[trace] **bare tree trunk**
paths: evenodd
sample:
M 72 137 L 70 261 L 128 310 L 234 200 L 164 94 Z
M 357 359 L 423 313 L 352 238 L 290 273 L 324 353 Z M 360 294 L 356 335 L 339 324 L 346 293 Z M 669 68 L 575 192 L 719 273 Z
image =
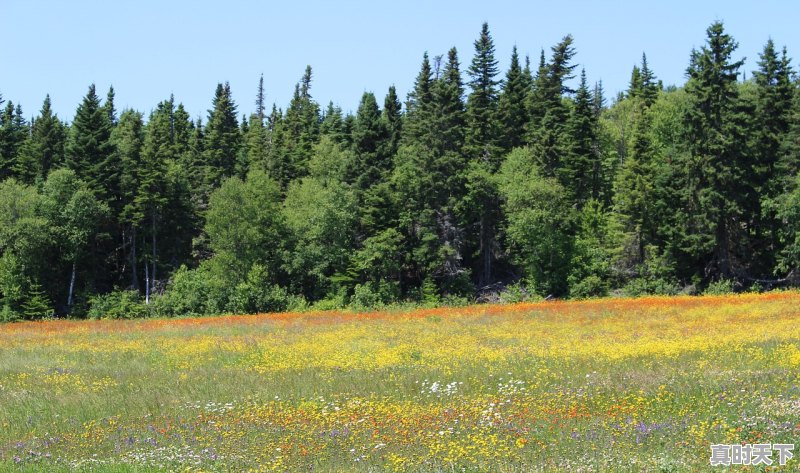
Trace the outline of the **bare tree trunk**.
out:
M 152 268 L 151 275 L 152 285 L 152 289 L 155 290 L 156 278 L 156 259 L 157 255 L 156 236 L 156 216 L 154 211 L 152 215 L 151 223 L 152 227 Z
M 483 286 L 491 284 L 492 275 L 491 274 L 491 249 L 490 230 L 488 222 L 488 217 L 485 210 L 480 221 L 480 252 L 482 259 L 482 272 L 479 278 L 480 283 L 479 285 Z
M 73 260 L 69 287 L 67 304 L 68 308 L 72 306 L 73 302 L 73 298 L 74 286 L 76 278 L 76 260 Z
M 149 266 L 146 261 L 144 266 L 145 268 L 145 300 L 146 304 L 149 304 L 150 296 L 150 281 L 149 270 Z
M 134 226 L 132 229 L 131 244 L 132 244 L 130 256 L 131 254 L 131 278 L 132 276 L 131 284 L 134 289 L 138 292 L 140 289 L 138 278 L 137 261 L 137 257 L 136 250 L 137 246 L 136 229 Z

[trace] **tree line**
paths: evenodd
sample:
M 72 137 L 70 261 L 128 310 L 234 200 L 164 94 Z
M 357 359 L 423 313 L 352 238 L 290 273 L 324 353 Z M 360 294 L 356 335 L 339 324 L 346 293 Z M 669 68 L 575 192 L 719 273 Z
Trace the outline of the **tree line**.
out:
M 266 105 L 263 77 L 259 80 L 253 112 L 240 115 L 228 83 L 218 84 L 206 120 L 195 119 L 171 96 L 148 113 L 115 109 L 113 87 L 102 100 L 92 84 L 69 124 L 53 113 L 48 95 L 38 115 L 28 122 L 19 104 L 0 101 L 0 320 L 40 318 L 55 315 L 106 317 L 243 313 L 303 308 L 370 307 L 401 301 L 436 303 L 470 300 L 506 289 L 520 294 L 580 298 L 620 293 L 632 295 L 698 292 L 708 288 L 766 288 L 795 284 L 800 253 L 800 89 L 787 52 L 768 40 L 759 57 L 758 68 L 746 81 L 735 41 L 718 21 L 708 28 L 706 44 L 691 52 L 684 86 L 663 87 L 644 56 L 632 70 L 629 88 L 607 104 L 601 82 L 590 84 L 583 69 L 578 72 L 572 36 L 568 35 L 533 62 L 512 49 L 509 69 L 501 75 L 489 26 L 484 23 L 464 72 L 455 47 L 442 55 L 425 55 L 405 103 L 391 86 L 380 104 L 374 92 L 365 92 L 354 115 L 330 103 L 324 108 L 312 98 L 312 69 L 307 67 L 286 110 Z

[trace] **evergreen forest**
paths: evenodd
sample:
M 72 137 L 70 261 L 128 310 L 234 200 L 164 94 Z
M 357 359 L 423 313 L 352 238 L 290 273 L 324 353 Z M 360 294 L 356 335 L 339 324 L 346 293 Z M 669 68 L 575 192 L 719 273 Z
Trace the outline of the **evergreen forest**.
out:
M 767 40 L 754 71 L 746 71 L 734 38 L 717 21 L 707 28 L 705 44 L 689 53 L 684 85 L 664 86 L 644 54 L 631 71 L 628 89 L 610 98 L 576 61 L 576 47 L 571 35 L 532 58 L 513 51 L 496 52 L 489 26 L 484 23 L 467 58 L 454 48 L 440 54 L 422 54 L 419 71 L 397 81 L 414 85 L 407 97 L 399 97 L 394 85 L 380 93 L 364 92 L 355 113 L 344 113 L 339 105 L 314 101 L 312 67 L 301 72 L 289 105 L 266 104 L 264 79 L 253 78 L 253 103 L 235 104 L 228 82 L 217 85 L 206 117 L 193 118 L 175 97 L 167 97 L 148 112 L 114 108 L 115 90 L 99 91 L 92 84 L 70 120 L 55 115 L 49 94 L 31 119 L 11 96 L 0 99 L 0 321 L 54 317 L 132 318 L 339 308 L 369 309 L 398 303 L 445 304 L 541 297 L 565 298 L 774 289 L 800 284 L 800 84 L 786 49 Z M 500 71 L 497 55 L 510 53 L 510 67 Z

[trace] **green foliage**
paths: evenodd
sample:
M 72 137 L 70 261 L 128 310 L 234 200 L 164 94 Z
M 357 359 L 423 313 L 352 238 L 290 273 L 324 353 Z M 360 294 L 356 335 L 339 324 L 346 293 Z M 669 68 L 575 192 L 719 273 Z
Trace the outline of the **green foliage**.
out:
M 195 120 L 173 96 L 158 103 L 147 117 L 135 110 L 116 110 L 113 87 L 102 102 L 92 84 L 68 126 L 55 115 L 48 95 L 36 117 L 27 121 L 19 104 L 0 100 L 0 319 L 11 320 L 59 315 L 129 317 L 144 305 L 148 314 L 174 316 L 352 306 L 360 310 L 395 303 L 431 306 L 469 300 L 504 286 L 503 301 L 542 296 L 585 298 L 616 294 L 670 294 L 703 288 L 744 287 L 756 279 L 766 288 L 796 282 L 800 262 L 800 92 L 788 53 L 770 40 L 764 46 L 751 80 L 740 81 L 735 41 L 717 21 L 706 30 L 707 42 L 691 53 L 685 86 L 662 87 L 644 55 L 632 71 L 629 89 L 606 104 L 601 82 L 591 87 L 586 70 L 575 84 L 576 51 L 572 35 L 565 36 L 533 65 L 514 48 L 504 80 L 500 80 L 494 40 L 484 23 L 464 72 L 455 48 L 424 58 L 404 107 L 393 85 L 380 103 L 374 92 L 365 91 L 354 114 L 331 102 L 323 112 L 311 96 L 312 70 L 307 67 L 287 107 L 267 111 L 263 76 L 259 82 L 254 110 L 238 112 L 228 83 L 218 84 L 206 122 Z
M 571 270 L 568 277 L 569 293 L 571 297 L 580 299 L 607 295 L 611 289 L 612 267 L 614 253 L 611 225 L 609 215 L 598 201 L 590 200 L 578 215 L 578 227 L 570 263 Z
M 347 271 L 354 242 L 357 219 L 357 210 L 353 193 L 336 180 L 329 181 L 327 185 L 314 178 L 305 178 L 290 184 L 282 209 L 288 232 L 292 251 L 285 257 L 284 266 L 293 283 L 293 289 L 313 299 L 319 299 L 333 288 L 332 275 Z
M 203 145 L 203 156 L 205 164 L 204 173 L 204 180 L 205 192 L 209 193 L 214 187 L 219 186 L 224 179 L 233 175 L 236 167 L 236 161 L 241 143 L 241 136 L 238 123 L 236 106 L 232 98 L 229 83 L 221 84 L 217 85 L 215 96 L 208 116 Z
M 535 293 L 543 295 L 564 295 L 568 290 L 567 279 L 573 248 L 574 217 L 565 189 L 554 179 L 541 176 L 529 150 L 517 149 L 507 156 L 499 175 L 501 192 L 505 200 L 504 207 L 507 222 L 505 230 L 509 250 L 513 258 L 523 270 L 527 284 Z
M 501 157 L 498 145 L 498 132 L 499 124 L 497 120 L 498 95 L 497 86 L 501 82 L 496 79 L 498 72 L 495 55 L 494 43 L 488 28 L 488 23 L 483 23 L 479 38 L 474 42 L 475 54 L 467 72 L 470 78 L 469 85 L 471 91 L 467 99 L 466 116 L 466 151 L 468 156 L 490 161 L 495 169 Z
M 271 279 L 265 267 L 258 264 L 254 264 L 243 281 L 234 288 L 227 306 L 229 312 L 243 314 L 248 314 L 285 311 L 293 304 L 292 297 L 286 289 L 271 283 Z
M 730 294 L 734 292 L 734 281 L 727 279 L 729 280 L 721 279 L 723 280 L 714 281 L 710 282 L 704 291 L 703 290 L 703 295 L 723 295 Z
M 277 184 L 262 171 L 252 171 L 244 182 L 236 177 L 229 178 L 211 195 L 206 220 L 205 230 L 209 237 L 211 249 L 218 255 L 226 255 L 222 261 L 230 262 L 231 276 L 243 277 L 254 263 L 262 263 L 273 277 L 279 274 L 283 245 L 286 240 L 286 232 L 280 208 L 280 191 Z
M 164 294 L 154 298 L 154 312 L 161 316 L 195 316 L 210 315 L 226 313 L 231 290 L 231 282 L 224 277 L 224 264 L 220 263 L 219 258 L 213 258 L 203 262 L 197 269 L 189 270 L 183 265 L 174 273 Z
M 114 145 L 111 139 L 112 123 L 109 119 L 108 111 L 102 107 L 94 84 L 92 84 L 82 102 L 77 109 L 75 117 L 70 127 L 70 133 L 66 148 L 66 165 L 95 192 L 101 200 L 108 202 L 118 196 L 118 170 L 119 164 L 114 155 Z
M 440 297 L 438 293 L 438 289 L 433 279 L 429 276 L 423 280 L 420 290 L 420 302 L 428 306 L 432 307 L 437 305 L 440 301 Z
M 381 280 L 364 284 L 356 284 L 353 294 L 350 299 L 349 307 L 356 311 L 362 311 L 379 309 L 399 300 L 400 295 L 398 283 Z
M 629 280 L 622 290 L 625 295 L 630 296 L 655 295 L 673 295 L 679 293 L 679 287 L 674 278 L 674 269 L 667 258 L 658 252 L 658 248 L 654 246 L 648 246 L 645 250 L 645 258 L 643 264 L 637 268 L 637 275 Z
M 90 307 L 87 316 L 93 319 L 133 319 L 146 317 L 150 315 L 149 309 L 145 304 L 139 292 L 128 290 L 116 290 L 109 293 L 95 296 L 90 299 Z
M 499 302 L 505 304 L 510 304 L 529 301 L 539 299 L 534 295 L 530 294 L 527 287 L 522 282 L 516 282 L 505 287 L 499 294 Z

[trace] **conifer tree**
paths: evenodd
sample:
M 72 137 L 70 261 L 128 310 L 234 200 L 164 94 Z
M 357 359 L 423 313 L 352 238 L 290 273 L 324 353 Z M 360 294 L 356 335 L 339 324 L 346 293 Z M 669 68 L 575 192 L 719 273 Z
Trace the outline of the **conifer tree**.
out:
M 659 92 L 661 88 L 653 72 L 651 71 L 647 62 L 647 58 L 645 53 L 643 53 L 640 74 L 641 87 L 640 94 L 646 106 L 650 106 L 656 101 Z
M 740 275 L 746 270 L 742 249 L 746 244 L 741 224 L 745 207 L 744 198 L 750 194 L 750 183 L 745 180 L 747 173 L 746 138 L 744 126 L 745 117 L 741 115 L 737 83 L 738 71 L 744 60 L 733 61 L 732 56 L 738 45 L 731 36 L 725 33 L 721 22 L 715 22 L 707 30 L 707 44 L 700 49 L 692 52 L 686 89 L 692 103 L 685 117 L 689 132 L 690 159 L 684 166 L 686 177 L 683 188 L 686 193 L 685 238 L 684 247 L 695 260 L 695 274 L 725 279 Z
M 434 82 L 432 86 L 432 100 L 430 113 L 429 138 L 426 142 L 430 147 L 435 157 L 442 158 L 447 154 L 460 154 L 464 145 L 464 108 L 463 97 L 464 91 L 459 68 L 459 63 L 456 48 L 451 48 L 448 53 L 448 59 L 440 76 Z M 447 174 L 453 174 L 458 171 L 456 167 Z
M 107 95 L 105 103 L 104 101 L 103 107 L 107 115 L 108 119 L 112 126 L 116 125 L 117 121 L 116 109 L 114 104 L 115 96 L 115 91 L 113 87 L 114 86 L 110 86 Z
M 524 144 L 525 129 L 529 119 L 525 103 L 527 97 L 530 92 L 530 84 L 526 76 L 526 72 L 521 69 L 516 46 L 512 50 L 511 64 L 507 73 L 499 99 L 498 109 L 500 128 L 502 135 L 501 147 L 505 153 Z
M 10 100 L 0 115 L 0 178 L 5 178 L 17 175 L 16 171 L 20 171 L 20 156 L 24 144 L 28 138 L 30 131 L 29 127 L 23 116 L 21 106 L 17 103 L 16 108 Z
M 501 152 L 498 147 L 498 130 L 497 113 L 498 97 L 497 86 L 501 82 L 495 79 L 498 73 L 497 62 L 494 56 L 494 44 L 488 28 L 488 23 L 484 23 L 479 38 L 474 42 L 475 54 L 468 69 L 470 93 L 467 99 L 466 116 L 466 136 L 465 151 L 470 157 L 483 159 L 492 163 L 492 168 L 496 169 L 499 164 Z
M 109 118 L 109 111 L 102 107 L 94 85 L 92 84 L 82 102 L 78 107 L 73 121 L 70 127 L 70 132 L 66 148 L 66 161 L 67 167 L 75 171 L 79 179 L 83 180 L 104 202 L 108 203 L 113 209 L 117 210 L 119 179 L 119 164 L 114 157 L 114 147 L 111 138 L 112 124 Z
M 286 189 L 290 181 L 306 175 L 308 171 L 307 167 L 313 151 L 313 146 L 319 140 L 320 127 L 319 105 L 313 100 L 310 91 L 312 79 L 312 72 L 311 67 L 307 66 L 301 81 L 296 85 L 293 97 L 284 117 L 280 120 L 275 122 L 273 133 L 273 141 L 270 151 L 271 168 L 278 172 L 272 176 L 278 180 L 282 188 Z
M 570 138 L 567 153 L 563 159 L 563 165 L 559 170 L 558 176 L 565 188 L 569 191 L 574 202 L 581 208 L 590 199 L 597 200 L 601 197 L 603 180 L 600 157 L 596 150 L 597 132 L 597 127 L 591 94 L 588 88 L 585 69 L 581 73 L 580 85 L 576 93 L 573 107 L 567 125 L 567 132 Z
M 561 166 L 561 158 L 567 154 L 569 136 L 564 132 L 569 115 L 569 110 L 562 99 L 564 94 L 573 92 L 565 83 L 572 78 L 572 72 L 576 65 L 570 64 L 575 51 L 572 45 L 573 39 L 568 34 L 560 43 L 552 47 L 552 56 L 550 62 L 546 64 L 540 64 L 540 68 L 532 96 L 534 106 L 531 112 L 531 123 L 529 127 L 533 153 L 544 177 L 554 177 Z
M 421 67 L 416 79 L 413 90 L 409 93 L 406 105 L 406 113 L 404 122 L 403 133 L 404 143 L 408 144 L 417 143 L 425 143 L 430 129 L 430 123 L 433 104 L 433 95 L 432 91 L 433 81 L 431 66 L 427 52 L 424 53 Z
M 779 240 L 781 224 L 775 213 L 777 200 L 793 183 L 795 175 L 786 173 L 792 166 L 784 166 L 781 157 L 781 145 L 790 130 L 792 106 L 796 86 L 793 82 L 793 73 L 785 47 L 780 57 L 773 42 L 770 38 L 765 45 L 758 64 L 759 68 L 753 73 L 756 86 L 755 109 L 753 124 L 755 128 L 755 144 L 753 156 L 752 173 L 748 176 L 754 193 L 747 202 L 752 218 L 750 225 L 753 229 L 753 255 L 762 273 L 774 267 L 780 245 Z
M 390 156 L 395 154 L 399 146 L 403 128 L 401 104 L 394 85 L 389 87 L 384 103 L 383 114 L 383 119 L 385 123 L 388 134 L 387 152 Z
M 320 135 L 329 137 L 334 141 L 339 144 L 343 143 L 346 139 L 344 135 L 344 124 L 341 107 L 336 106 L 330 101 L 323 114 L 320 126 Z
M 62 165 L 64 157 L 64 149 L 66 138 L 66 130 L 63 124 L 56 115 L 52 113 L 50 96 L 48 94 L 45 99 L 40 113 L 32 127 L 31 140 L 33 146 L 31 150 L 31 155 L 38 158 L 39 162 L 40 176 L 43 177 L 47 175 L 51 169 Z
M 355 160 L 349 170 L 348 181 L 360 192 L 364 192 L 385 178 L 390 170 L 391 164 L 391 157 L 387 152 L 388 133 L 385 122 L 381 118 L 381 113 L 374 94 L 370 92 L 365 92 L 360 102 L 352 135 L 353 139 L 353 149 Z
M 144 125 L 142 113 L 129 109 L 122 112 L 118 123 L 113 132 L 112 137 L 115 144 L 116 157 L 120 164 L 120 194 L 121 198 L 120 211 L 117 215 L 118 224 L 120 229 L 124 258 L 130 271 L 129 287 L 139 291 L 140 286 L 138 269 L 141 247 L 139 227 L 143 218 L 137 204 L 137 198 L 139 191 L 139 176 L 142 169 L 142 160 L 141 153 L 144 140 Z
M 212 108 L 208 112 L 208 120 L 204 132 L 205 187 L 204 192 L 206 196 L 214 188 L 218 187 L 222 180 L 234 174 L 241 138 L 237 115 L 236 106 L 232 98 L 229 83 L 217 85 L 214 99 L 212 103 Z

